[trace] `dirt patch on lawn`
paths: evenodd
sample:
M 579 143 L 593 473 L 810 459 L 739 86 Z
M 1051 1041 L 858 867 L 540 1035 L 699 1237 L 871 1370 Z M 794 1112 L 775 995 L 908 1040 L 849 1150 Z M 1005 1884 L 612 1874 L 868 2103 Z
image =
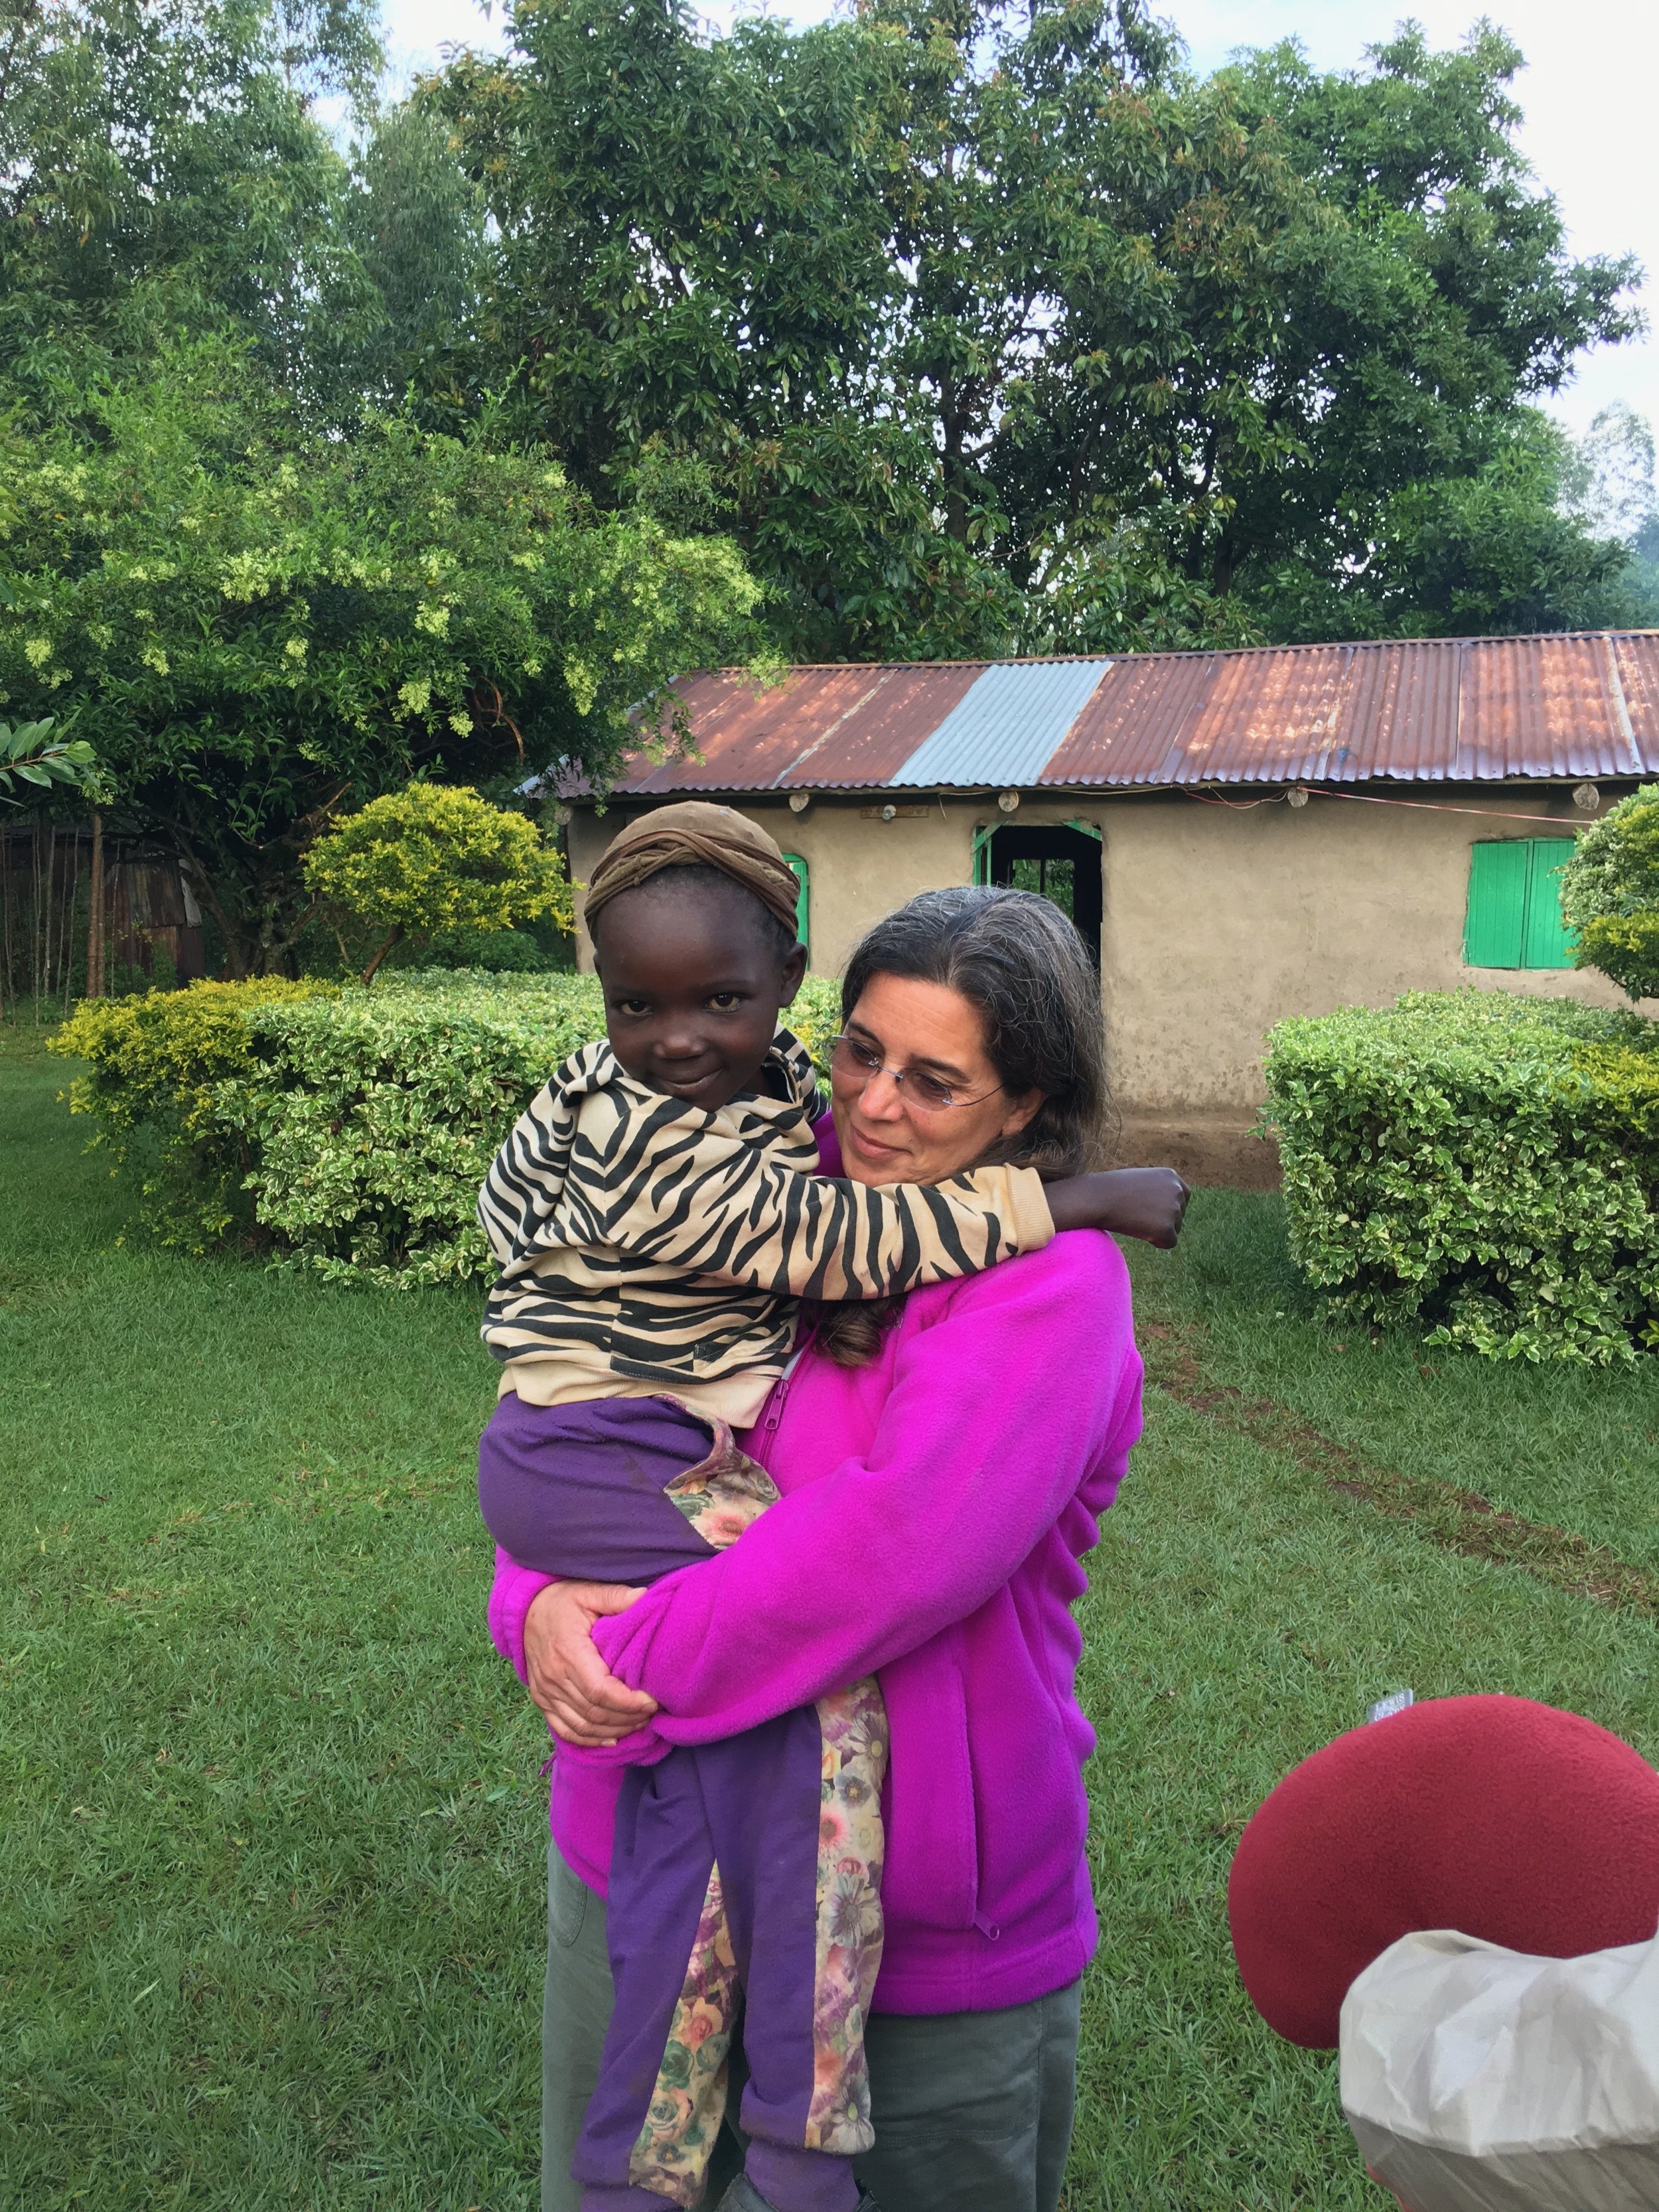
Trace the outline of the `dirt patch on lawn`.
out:
M 1559 1528 L 1527 1519 L 1446 1480 L 1405 1475 L 1353 1453 L 1271 1399 L 1249 1400 L 1234 1387 L 1214 1384 L 1201 1370 L 1202 1328 L 1151 1322 L 1139 1330 L 1149 1380 L 1177 1401 L 1321 1477 L 1330 1489 L 1418 1526 L 1432 1541 L 1465 1556 L 1516 1566 L 1554 1588 L 1607 1607 L 1659 1620 L 1659 1578 L 1624 1561 L 1606 1547 Z
M 1195 1187 L 1220 1187 L 1248 1191 L 1278 1189 L 1282 1176 L 1275 1143 L 1255 1133 L 1253 1115 L 1237 1110 L 1164 1115 L 1123 1114 L 1115 1132 L 1105 1164 L 1115 1166 L 1171 1165 Z

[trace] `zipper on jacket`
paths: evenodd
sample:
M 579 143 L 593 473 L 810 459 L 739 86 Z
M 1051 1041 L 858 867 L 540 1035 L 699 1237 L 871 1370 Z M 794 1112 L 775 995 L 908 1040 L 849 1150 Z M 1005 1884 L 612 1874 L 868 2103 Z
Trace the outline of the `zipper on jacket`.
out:
M 787 1372 L 780 1376 L 773 1389 L 758 1440 L 761 1449 L 752 1455 L 769 1473 L 771 1446 L 781 1421 L 788 1391 L 789 1379 Z
M 792 1354 L 769 1395 L 758 1437 L 752 1439 L 761 1446 L 758 1451 L 751 1450 L 750 1456 L 769 1473 L 769 1453 L 773 1440 L 779 1427 L 794 1372 L 803 1357 L 811 1346 L 816 1333 L 816 1328 Z

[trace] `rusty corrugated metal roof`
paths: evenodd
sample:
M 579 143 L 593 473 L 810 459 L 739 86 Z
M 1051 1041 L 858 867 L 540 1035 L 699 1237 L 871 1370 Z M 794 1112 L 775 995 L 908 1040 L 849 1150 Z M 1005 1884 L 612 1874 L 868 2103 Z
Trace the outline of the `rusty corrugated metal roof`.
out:
M 999 663 L 881 664 L 796 667 L 778 685 L 758 689 L 738 671 L 701 672 L 678 684 L 698 757 L 658 762 L 639 756 L 617 784 L 619 798 L 698 791 L 1159 787 L 1211 784 L 1616 778 L 1659 772 L 1659 632 L 1593 633 L 1512 638 L 1416 641 Z
M 1659 634 L 1647 632 L 1615 636 L 1611 641 L 1613 663 L 1625 704 L 1622 733 L 1631 755 L 1633 773 L 1659 764 Z
M 701 672 L 678 684 L 700 760 L 678 759 L 658 764 L 641 758 L 619 787 L 642 795 L 702 790 L 884 787 L 986 669 L 985 663 L 890 663 L 804 667 L 793 670 L 777 685 L 757 687 L 737 671 Z
M 1456 768 L 1459 778 L 1525 777 L 1629 774 L 1633 762 L 1623 732 L 1620 682 L 1609 637 L 1595 634 L 1487 641 L 1463 653 Z

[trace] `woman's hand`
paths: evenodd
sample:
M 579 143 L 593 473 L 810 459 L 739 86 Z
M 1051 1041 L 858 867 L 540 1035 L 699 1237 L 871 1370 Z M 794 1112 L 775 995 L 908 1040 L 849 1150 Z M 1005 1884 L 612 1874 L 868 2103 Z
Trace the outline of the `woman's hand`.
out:
M 655 1700 L 645 1693 L 630 1690 L 611 1675 L 592 1644 L 591 1630 L 596 1619 L 623 1613 L 644 1594 L 641 1589 L 623 1585 L 562 1581 L 550 1584 L 532 1600 L 525 1619 L 524 1642 L 529 1692 L 559 1740 L 586 1747 L 607 1747 L 646 1724 L 659 1709 Z
M 1050 1182 L 1045 1192 L 1056 1230 L 1091 1226 L 1138 1238 L 1165 1249 L 1175 1247 L 1190 1195 L 1189 1187 L 1173 1168 L 1152 1167 L 1093 1173 Z

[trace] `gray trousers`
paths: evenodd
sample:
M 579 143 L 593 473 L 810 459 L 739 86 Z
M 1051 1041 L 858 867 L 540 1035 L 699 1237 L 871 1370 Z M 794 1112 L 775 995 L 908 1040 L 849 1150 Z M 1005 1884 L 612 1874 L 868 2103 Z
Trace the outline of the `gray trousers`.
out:
M 883 2212 L 1057 2212 L 1073 2125 L 1081 1984 L 1078 1983 L 1033 2002 L 995 2011 L 932 2015 L 874 2014 L 866 2027 L 876 2144 L 855 2169 Z M 543 2025 L 543 2212 L 579 2212 L 580 2191 L 568 2174 L 587 2100 L 595 2084 L 612 2001 L 604 1905 L 550 1843 L 548 1957 Z M 713 2207 L 741 2164 L 742 2143 L 729 2123 L 711 2167 L 706 2204 Z

